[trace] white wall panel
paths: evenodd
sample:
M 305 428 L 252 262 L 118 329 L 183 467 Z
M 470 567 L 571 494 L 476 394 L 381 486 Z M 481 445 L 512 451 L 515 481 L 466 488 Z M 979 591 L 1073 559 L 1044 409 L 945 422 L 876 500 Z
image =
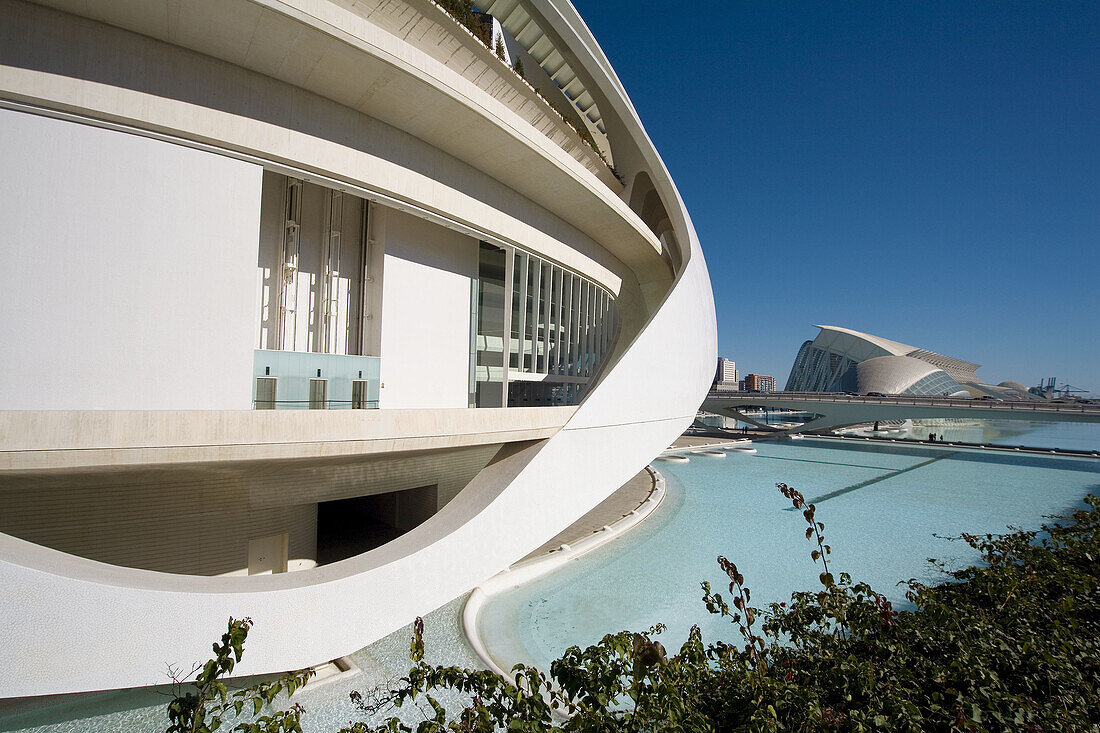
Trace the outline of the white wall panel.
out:
M 376 236 L 384 229 L 385 263 L 384 267 L 380 405 L 382 409 L 467 407 L 469 395 L 470 323 L 470 287 L 477 275 L 478 243 L 474 239 L 395 210 L 376 206 Z
M 250 405 L 250 380 L 257 308 L 255 284 L 261 173 L 258 166 L 145 138 L 1 109 L 0 112 L 0 225 L 0 409 L 247 409 Z

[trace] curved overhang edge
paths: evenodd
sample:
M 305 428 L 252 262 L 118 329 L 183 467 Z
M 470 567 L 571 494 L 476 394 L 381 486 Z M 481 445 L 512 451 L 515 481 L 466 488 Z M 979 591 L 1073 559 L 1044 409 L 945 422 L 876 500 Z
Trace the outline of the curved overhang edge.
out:
M 500 101 L 455 70 L 419 52 L 412 43 L 374 27 L 374 35 L 341 30 L 334 18 L 326 18 L 308 10 L 304 3 L 275 0 L 235 0 L 299 22 L 416 81 L 441 100 L 470 111 L 499 131 L 505 138 L 522 144 L 542 165 L 573 182 L 578 190 L 584 190 L 586 206 L 602 207 L 614 227 L 632 241 L 630 247 L 605 247 L 621 260 L 630 260 L 632 247 L 646 250 L 637 256 L 657 258 L 662 245 L 644 223 L 606 184 L 562 149 Z M 153 117 L 149 119 L 86 105 L 88 100 L 123 102 L 125 96 L 62 87 L 71 99 L 57 99 L 57 109 L 96 116 L 107 114 L 109 119 L 160 132 L 174 132 L 172 127 Z M 98 7 L 98 14 L 81 15 L 67 2 L 44 3 L 54 10 L 95 22 L 104 23 L 172 45 L 179 45 L 152 27 L 109 15 L 109 4 Z M 270 132 L 252 130 L 238 141 L 226 140 L 226 149 L 269 158 L 246 141 L 272 139 Z M 531 199 L 591 237 L 594 229 L 570 220 L 571 205 Z M 130 101 L 128 108 L 149 116 L 157 112 L 148 98 Z M 441 143 L 442 138 L 423 137 L 441 151 L 467 163 L 467 157 Z M 199 143 L 211 139 L 208 132 L 175 130 Z M 227 55 L 183 45 L 179 47 L 233 63 Z M 0 78 L 20 83 L 15 69 L 0 67 Z M 378 189 L 382 192 L 413 204 L 414 199 L 403 191 Z M 34 95 L 16 92 L 3 95 L 20 102 L 33 102 Z M 314 168 L 315 172 L 339 176 L 334 169 Z M 190 119 L 194 114 L 174 112 L 174 119 Z M 401 129 L 391 119 L 376 117 L 380 122 Z M 366 20 L 342 8 L 347 16 Z M 40 74 L 30 82 L 41 85 Z M 423 186 L 413 185 L 408 190 L 423 190 Z M 496 170 L 491 174 L 499 178 L 502 171 Z
M 0 657 L 7 669 L 17 671 L 0 683 L 0 696 L 35 695 L 162 683 L 165 663 L 184 663 L 202 657 L 228 615 L 250 615 L 256 623 L 239 673 L 254 674 L 318 663 L 363 646 L 462 593 L 519 558 L 613 492 L 689 425 L 709 386 L 717 350 L 716 320 L 709 278 L 698 240 L 682 200 L 609 65 L 602 76 L 633 123 L 628 127 L 643 157 L 654 167 L 654 182 L 678 204 L 670 209 L 681 229 L 684 264 L 660 304 L 561 432 L 543 441 L 523 446 L 487 467 L 449 506 L 420 527 L 378 550 L 306 574 L 246 579 L 239 590 L 179 590 L 180 577 L 119 568 L 118 583 L 107 584 L 75 578 L 93 562 L 6 537 L 0 539 L 0 578 L 13 593 L 0 625 L 6 643 Z M 151 629 L 157 652 L 133 648 L 133 628 Z M 571 6 L 551 0 L 548 5 L 568 7 L 588 36 L 575 42 L 587 45 L 591 37 Z M 133 587 L 151 580 L 166 586 L 155 590 Z M 187 577 L 187 586 L 222 580 Z M 111 658 L 109 669 L 94 667 Z M 47 646 L 57 653 L 36 655 Z M 79 619 L 72 616 L 74 606 L 82 609 Z

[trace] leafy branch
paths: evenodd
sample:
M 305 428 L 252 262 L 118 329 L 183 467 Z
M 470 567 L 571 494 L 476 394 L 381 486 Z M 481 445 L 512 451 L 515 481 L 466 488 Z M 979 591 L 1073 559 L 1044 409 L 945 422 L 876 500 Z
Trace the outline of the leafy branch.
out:
M 232 673 L 236 664 L 242 658 L 244 644 L 252 624 L 251 618 L 238 619 L 229 618 L 227 630 L 220 642 L 213 645 L 214 656 L 199 669 L 192 669 L 199 674 L 191 685 L 194 689 L 184 694 L 181 689 L 183 684 L 174 670 L 169 669 L 175 688 L 175 696 L 167 708 L 170 724 L 165 733 L 211 733 L 219 729 L 227 719 L 252 718 L 238 723 L 232 730 L 241 733 L 301 733 L 300 718 L 304 708 L 296 704 L 285 710 L 276 711 L 260 716 L 261 711 L 275 702 L 276 698 L 283 692 L 289 697 L 304 685 L 315 672 L 312 668 L 284 674 L 278 678 L 245 688 L 231 691 L 224 679 Z

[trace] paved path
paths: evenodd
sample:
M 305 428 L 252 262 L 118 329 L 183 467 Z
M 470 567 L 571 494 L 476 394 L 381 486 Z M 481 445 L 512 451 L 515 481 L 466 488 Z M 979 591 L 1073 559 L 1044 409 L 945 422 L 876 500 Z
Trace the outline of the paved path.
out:
M 653 488 L 653 479 L 647 470 L 643 469 L 629 481 L 606 499 L 563 531 L 528 555 L 523 560 L 540 556 L 558 548 L 563 544 L 572 544 L 629 514 L 646 500 Z M 686 435 L 679 438 L 670 446 L 669 451 L 731 444 L 745 441 L 742 437 L 733 438 L 709 436 Z
M 644 469 L 602 502 L 563 531 L 524 558 L 524 560 L 540 556 L 557 549 L 563 544 L 571 544 L 626 516 L 646 500 L 653 487 L 653 479 L 649 472 Z
M 688 448 L 704 448 L 710 446 L 722 446 L 731 445 L 748 441 L 751 441 L 754 436 L 732 436 L 728 437 L 716 436 L 690 435 L 684 435 L 675 440 L 670 448 L 666 449 L 665 453 L 679 451 Z

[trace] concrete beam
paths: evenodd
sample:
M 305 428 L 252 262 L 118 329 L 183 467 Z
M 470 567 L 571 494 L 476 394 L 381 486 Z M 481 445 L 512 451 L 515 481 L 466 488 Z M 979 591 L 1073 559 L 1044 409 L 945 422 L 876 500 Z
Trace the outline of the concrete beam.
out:
M 575 407 L 377 410 L 122 411 L 0 411 L 0 472 L 120 466 L 355 456 L 397 452 L 433 450 L 544 439 L 558 432 L 575 411 Z
M 704 411 L 738 417 L 743 409 L 750 406 L 771 407 L 815 414 L 817 418 L 782 432 L 795 433 L 885 420 L 937 418 L 997 419 L 1062 422 L 1085 422 L 1100 423 L 1100 405 L 1055 404 L 1044 402 L 1001 402 L 934 397 L 906 396 L 875 397 L 842 395 L 833 393 L 782 393 L 732 394 L 711 392 L 700 407 Z

